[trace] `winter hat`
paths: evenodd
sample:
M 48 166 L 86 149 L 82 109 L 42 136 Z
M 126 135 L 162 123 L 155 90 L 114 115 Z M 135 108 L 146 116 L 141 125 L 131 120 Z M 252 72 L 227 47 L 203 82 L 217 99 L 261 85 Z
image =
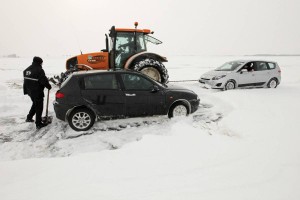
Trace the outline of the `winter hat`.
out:
M 42 58 L 36 56 L 33 58 L 33 62 L 41 65 L 43 62 Z

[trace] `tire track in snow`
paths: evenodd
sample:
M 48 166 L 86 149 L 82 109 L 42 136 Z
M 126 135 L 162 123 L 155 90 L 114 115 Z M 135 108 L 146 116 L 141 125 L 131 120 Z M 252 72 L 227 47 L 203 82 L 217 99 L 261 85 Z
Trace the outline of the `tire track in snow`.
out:
M 137 118 L 132 118 L 108 120 L 100 121 L 96 122 L 93 128 L 88 131 L 80 132 L 73 131 L 66 122 L 63 122 L 55 118 L 51 124 L 39 130 L 35 130 L 35 123 L 26 123 L 24 118 L 17 116 L 13 116 L 8 118 L 0 118 L 0 123 L 1 127 L 0 132 L 0 146 L 1 154 L 5 154 L 4 158 L 8 160 L 35 157 L 53 157 L 70 156 L 76 151 L 76 147 L 83 141 L 88 143 L 92 141 L 93 139 L 98 138 L 100 149 L 106 149 L 111 150 L 118 149 L 125 144 L 134 141 L 139 141 L 146 133 L 140 134 L 140 128 L 168 125 L 168 123 L 173 121 L 166 116 L 160 116 Z M 215 113 L 212 111 L 213 105 L 209 104 L 200 104 L 198 110 L 194 113 L 190 115 L 194 127 L 203 129 L 211 136 L 218 127 L 217 123 L 221 120 L 223 116 L 222 113 Z M 29 153 L 24 156 L 22 151 L 28 151 Z M 12 147 L 17 146 L 17 148 Z

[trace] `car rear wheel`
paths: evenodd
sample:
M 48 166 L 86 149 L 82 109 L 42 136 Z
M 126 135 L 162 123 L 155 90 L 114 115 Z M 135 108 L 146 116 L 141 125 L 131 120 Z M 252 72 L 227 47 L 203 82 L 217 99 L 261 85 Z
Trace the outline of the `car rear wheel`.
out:
M 186 116 L 190 113 L 189 112 L 187 105 L 181 102 L 179 103 L 177 103 L 172 106 L 168 114 L 168 116 L 169 118 L 182 116 Z
M 268 85 L 267 83 L 268 88 L 276 88 L 278 84 L 277 79 L 276 78 L 272 78 L 268 83 Z
M 226 90 L 230 90 L 235 89 L 235 82 L 233 81 L 228 81 L 225 85 L 224 89 Z
M 95 121 L 95 117 L 94 113 L 90 110 L 86 108 L 79 108 L 81 109 L 76 109 L 72 111 L 68 117 L 68 122 L 71 128 L 76 131 L 85 131 L 90 129 L 93 125 Z

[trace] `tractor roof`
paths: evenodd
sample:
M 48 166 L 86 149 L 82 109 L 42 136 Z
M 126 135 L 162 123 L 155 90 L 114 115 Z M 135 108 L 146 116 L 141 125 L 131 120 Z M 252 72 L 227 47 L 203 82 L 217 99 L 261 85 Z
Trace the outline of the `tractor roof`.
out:
M 151 30 L 147 29 L 137 29 L 123 28 L 115 28 L 116 32 L 138 32 L 148 34 L 152 33 L 151 32 Z

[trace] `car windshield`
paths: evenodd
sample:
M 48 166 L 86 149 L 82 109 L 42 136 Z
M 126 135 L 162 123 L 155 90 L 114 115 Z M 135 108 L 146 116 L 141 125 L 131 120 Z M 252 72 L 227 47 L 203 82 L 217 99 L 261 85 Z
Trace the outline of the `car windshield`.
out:
M 154 80 L 156 84 L 162 86 L 160 87 L 168 88 L 167 84 L 163 84 L 159 82 L 158 82 L 155 80 Z
M 217 71 L 233 71 L 243 64 L 244 64 L 244 62 L 238 61 L 231 61 L 233 62 L 228 62 L 224 64 L 216 69 L 214 70 Z
M 153 79 L 150 79 L 153 81 L 158 85 L 164 88 L 168 88 L 167 84 L 164 84 L 157 81 Z

